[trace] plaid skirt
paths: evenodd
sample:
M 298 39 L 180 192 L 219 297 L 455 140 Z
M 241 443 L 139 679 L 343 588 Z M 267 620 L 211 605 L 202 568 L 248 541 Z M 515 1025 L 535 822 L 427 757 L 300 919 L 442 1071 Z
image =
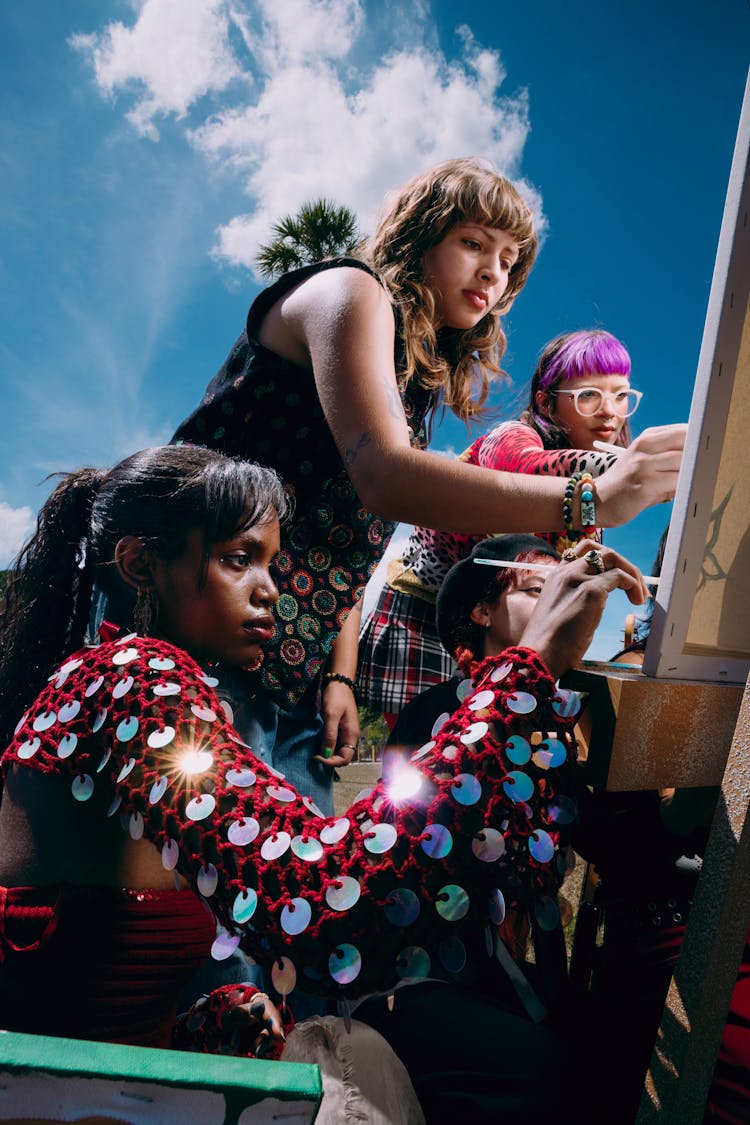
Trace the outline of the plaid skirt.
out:
M 357 691 L 359 703 L 378 713 L 399 713 L 408 702 L 427 688 L 449 679 L 455 669 L 454 662 L 439 640 L 435 622 L 435 605 L 415 596 L 394 590 L 385 584 L 376 607 L 364 622 L 360 635 Z

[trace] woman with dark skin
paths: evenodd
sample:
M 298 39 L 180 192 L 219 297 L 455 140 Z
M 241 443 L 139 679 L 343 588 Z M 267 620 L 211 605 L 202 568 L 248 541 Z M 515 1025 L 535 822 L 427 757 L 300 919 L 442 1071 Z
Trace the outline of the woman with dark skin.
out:
M 220 959 L 239 944 L 269 968 L 278 991 L 290 993 L 298 977 L 307 988 L 345 1001 L 422 975 L 460 944 L 471 960 L 499 902 L 526 912 L 558 886 L 557 770 L 515 769 L 503 750 L 510 731 L 555 730 L 566 757 L 573 753 L 571 700 L 554 681 L 587 647 L 609 591 L 622 587 L 637 604 L 646 593 L 639 572 L 611 550 L 575 559 L 549 578 L 519 646 L 482 663 L 475 677 L 476 691 L 393 783 L 382 783 L 339 818 L 325 818 L 246 746 L 228 721 L 216 691 L 226 667 L 253 664 L 268 637 L 277 591 L 270 573 L 288 503 L 274 473 L 194 447 L 172 447 L 139 453 L 106 473 L 84 470 L 66 477 L 49 500 L 10 583 L 3 622 L 2 725 L 11 738 L 2 760 L 5 788 L 0 809 L 0 1020 L 9 1029 L 162 1046 L 173 1035 L 175 997 L 183 980 L 211 948 Z M 183 1031 L 198 1049 L 217 1049 L 240 1017 L 249 1032 L 239 1049 L 252 1053 L 258 1026 L 250 1008 L 254 992 L 230 986 L 208 1000 Z M 112 621 L 101 644 L 63 655 L 81 644 L 93 581 L 108 595 Z M 43 628 L 48 646 L 26 670 L 25 712 L 13 726 L 7 698 L 24 695 L 16 658 Z M 551 1089 L 531 1080 L 517 1096 L 534 1109 Z M 203 898 L 229 931 L 218 939 Z M 505 840 L 502 855 L 487 857 L 487 841 Z M 540 1042 L 545 1058 L 555 1055 L 543 1030 Z M 536 1042 L 535 1026 L 518 1016 L 531 1039 Z

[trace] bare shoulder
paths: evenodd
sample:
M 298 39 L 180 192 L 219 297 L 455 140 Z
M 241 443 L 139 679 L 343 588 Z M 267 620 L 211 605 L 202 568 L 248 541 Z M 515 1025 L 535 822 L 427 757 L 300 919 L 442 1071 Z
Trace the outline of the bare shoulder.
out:
M 304 280 L 279 299 L 266 314 L 258 334 L 261 344 L 302 366 L 311 366 L 311 355 L 318 352 L 320 345 L 326 342 L 333 344 L 339 332 L 352 330 L 365 338 L 372 333 L 386 339 L 393 336 L 394 322 L 392 306 L 385 288 L 371 273 L 353 266 L 342 266 L 321 271 Z
M 292 316 L 307 316 L 325 314 L 329 316 L 345 316 L 363 310 L 371 314 L 377 311 L 386 312 L 392 316 L 390 299 L 383 285 L 368 271 L 352 266 L 343 266 L 336 268 L 323 270 L 307 279 L 291 291 L 283 300 L 284 309 Z

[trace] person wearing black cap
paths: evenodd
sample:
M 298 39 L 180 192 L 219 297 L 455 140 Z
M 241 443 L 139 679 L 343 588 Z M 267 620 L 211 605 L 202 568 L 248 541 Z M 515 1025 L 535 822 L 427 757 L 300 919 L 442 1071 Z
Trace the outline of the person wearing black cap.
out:
M 458 671 L 451 678 L 424 691 L 409 703 L 401 713 L 389 739 L 383 767 L 388 769 L 395 756 L 425 743 L 457 708 L 471 687 L 472 665 L 519 642 L 544 584 L 544 573 L 537 570 L 525 571 L 507 567 L 482 565 L 478 560 L 490 560 L 494 562 L 543 562 L 553 566 L 559 562 L 559 556 L 548 542 L 529 534 L 508 534 L 484 540 L 475 545 L 469 556 L 455 564 L 446 575 L 437 597 L 436 621 L 439 638 L 446 651 L 456 660 Z

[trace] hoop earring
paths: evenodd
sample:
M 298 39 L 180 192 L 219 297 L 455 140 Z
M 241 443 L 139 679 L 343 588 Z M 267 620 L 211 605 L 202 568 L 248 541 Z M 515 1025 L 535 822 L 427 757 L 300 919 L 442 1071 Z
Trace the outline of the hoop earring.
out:
M 136 602 L 133 612 L 133 625 L 136 632 L 143 637 L 149 636 L 150 629 L 157 616 L 157 606 L 152 588 L 148 587 L 138 587 Z

